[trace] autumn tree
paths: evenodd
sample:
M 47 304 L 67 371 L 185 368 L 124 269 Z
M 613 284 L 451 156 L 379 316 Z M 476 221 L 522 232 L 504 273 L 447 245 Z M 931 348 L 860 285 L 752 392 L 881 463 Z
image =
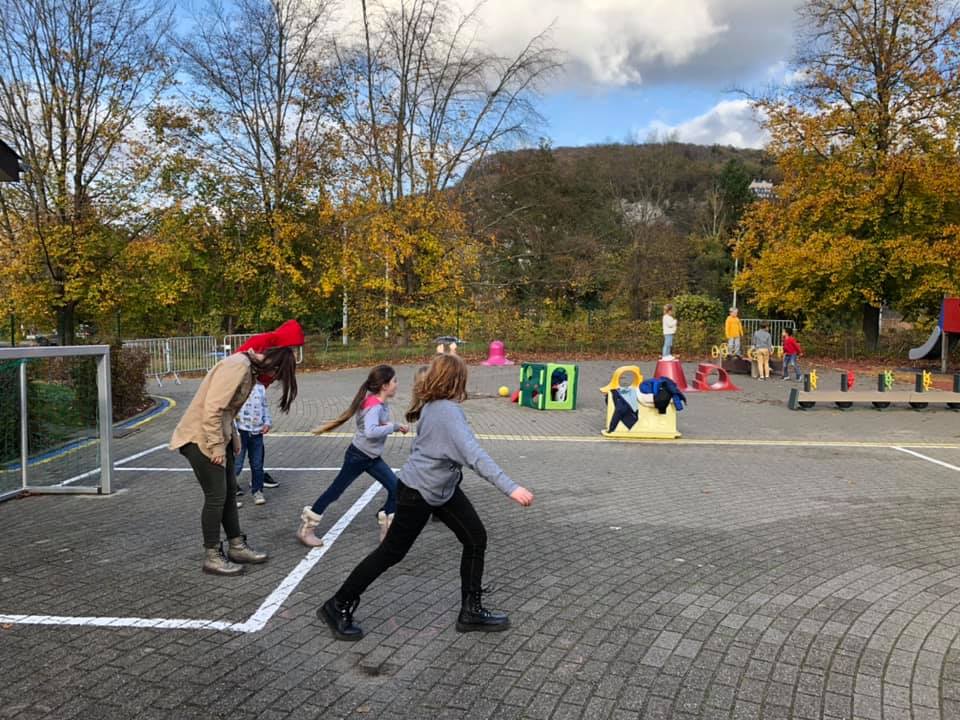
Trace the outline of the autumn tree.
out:
M 165 3 L 153 0 L 0 0 L 0 135 L 13 146 L 27 167 L 21 182 L 0 189 L 0 258 L 5 264 L 5 291 L 16 305 L 37 316 L 56 316 L 60 342 L 72 344 L 78 310 L 93 314 L 111 306 L 114 286 L 104 281 L 104 270 L 114 267 L 127 245 L 144 231 L 143 206 L 146 200 L 140 193 L 146 163 L 138 140 L 137 123 L 172 78 L 165 47 L 170 17 Z
M 169 105 L 158 108 L 150 120 L 160 139 L 176 149 L 172 162 L 189 165 L 187 181 L 178 188 L 184 199 L 213 209 L 223 236 L 209 241 L 222 248 L 221 289 L 235 301 L 225 307 L 224 328 L 230 330 L 237 321 L 250 327 L 253 315 L 281 316 L 298 313 L 321 297 L 316 292 L 328 238 L 318 232 L 317 215 L 328 211 L 326 187 L 340 147 L 329 116 L 334 91 L 327 75 L 323 52 L 331 3 L 302 0 L 240 0 L 227 6 L 210 1 L 190 32 L 177 41 L 181 62 L 192 83 L 185 106 Z
M 937 0 L 807 0 L 800 12 L 803 30 L 793 69 L 796 82 L 775 95 L 757 99 L 783 178 L 773 202 L 756 203 L 747 214 L 737 248 L 746 268 L 739 278 L 759 307 L 818 318 L 859 317 L 869 343 L 876 345 L 879 308 L 886 302 L 912 316 L 935 308 L 944 293 L 960 290 L 960 169 L 958 154 L 960 106 L 960 12 L 954 3 Z
M 407 197 L 424 195 L 432 206 L 443 193 L 453 188 L 468 167 L 480 161 L 491 151 L 521 138 L 538 119 L 533 103 L 539 85 L 557 66 L 556 53 L 547 46 L 543 34 L 532 38 L 513 55 L 498 54 L 484 47 L 479 40 L 477 8 L 461 14 L 449 0 L 402 0 L 398 3 L 361 2 L 361 15 L 354 42 L 344 41 L 337 45 L 337 73 L 344 100 L 336 106 L 336 116 L 347 154 L 362 160 L 383 206 L 391 209 Z M 405 290 L 421 285 L 413 255 L 402 250 L 384 262 L 385 285 L 396 289 L 386 292 L 382 311 L 387 327 L 395 316 L 399 340 L 405 343 L 410 333 L 407 314 L 391 310 L 412 300 Z M 400 278 L 389 277 L 394 271 L 402 274 Z
M 595 308 L 608 304 L 611 295 L 620 289 L 613 249 L 627 247 L 627 226 L 616 194 L 602 175 L 585 170 L 570 172 L 547 143 L 541 143 L 540 148 L 496 155 L 472 168 L 465 192 L 472 197 L 470 219 L 473 235 L 490 238 L 482 246 L 481 262 L 484 272 L 473 289 L 487 307 L 501 303 L 517 308 L 520 313 L 536 315 L 547 306 L 566 313 L 580 307 Z

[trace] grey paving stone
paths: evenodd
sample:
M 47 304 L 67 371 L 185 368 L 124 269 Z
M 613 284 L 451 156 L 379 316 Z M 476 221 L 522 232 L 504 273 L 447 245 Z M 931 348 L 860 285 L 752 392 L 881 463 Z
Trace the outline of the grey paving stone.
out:
M 480 442 L 511 475 L 537 493 L 534 507 L 519 509 L 468 471 L 463 485 L 488 528 L 487 578 L 500 589 L 491 597 L 513 617 L 512 631 L 491 636 L 459 635 L 452 629 L 459 601 L 457 543 L 447 529 L 430 523 L 409 555 L 368 590 L 356 614 L 369 635 L 357 645 L 336 643 L 312 613 L 377 542 L 373 504 L 361 511 L 262 631 L 253 634 L 0 624 L 0 717 L 113 718 L 544 718 L 836 718 L 960 718 L 960 575 L 958 571 L 960 492 L 956 472 L 872 443 L 936 442 L 958 446 L 960 435 L 944 413 L 789 412 L 784 387 L 743 379 L 744 393 L 693 395 L 679 422 L 686 438 L 863 442 L 860 447 L 651 444 L 569 441 L 598 437 L 603 406 L 595 388 L 606 383 L 616 362 L 582 363 L 581 407 L 571 413 L 537 413 L 493 397 L 499 384 L 515 385 L 518 369 L 472 368 L 466 412 L 477 432 L 501 438 Z M 199 489 L 189 472 L 117 472 L 114 497 L 38 496 L 0 504 L 0 613 L 246 620 L 305 555 L 292 536 L 299 511 L 331 481 L 331 472 L 283 470 L 265 505 L 240 508 L 243 530 L 271 553 L 270 562 L 230 581 L 200 574 Z M 338 466 L 350 438 L 298 436 L 347 405 L 365 370 L 303 375 L 299 400 L 267 441 L 267 466 L 296 468 Z M 116 442 L 119 459 L 164 443 L 199 381 L 162 388 L 179 403 L 176 409 Z M 329 529 L 371 482 L 364 477 L 330 509 L 320 530 Z M 186 470 L 181 456 L 159 449 L 137 466 Z M 394 467 L 403 463 L 412 439 L 391 438 L 384 453 Z M 960 448 L 920 449 L 945 463 L 960 464 Z M 412 367 L 400 368 L 399 413 L 408 399 Z M 790 467 L 790 473 L 756 474 L 757 466 Z M 825 388 L 837 377 L 825 370 Z

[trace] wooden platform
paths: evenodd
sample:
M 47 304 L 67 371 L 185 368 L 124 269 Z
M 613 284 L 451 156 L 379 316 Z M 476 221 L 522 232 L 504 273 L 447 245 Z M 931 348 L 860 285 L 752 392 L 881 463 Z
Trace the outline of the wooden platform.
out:
M 806 392 L 793 387 L 788 400 L 788 407 L 792 410 L 811 408 L 818 404 L 832 404 L 841 409 L 849 408 L 855 403 L 869 403 L 879 410 L 894 404 L 905 404 L 914 409 L 922 409 L 932 405 L 943 405 L 952 410 L 960 410 L 960 393 L 943 391 L 918 392 L 914 391 L 891 391 L 887 392 L 873 391 L 818 391 Z

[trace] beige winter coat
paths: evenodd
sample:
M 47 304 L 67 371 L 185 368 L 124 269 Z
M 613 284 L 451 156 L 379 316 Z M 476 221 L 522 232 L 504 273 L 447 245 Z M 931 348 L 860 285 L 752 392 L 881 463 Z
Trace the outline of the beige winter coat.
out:
M 232 440 L 234 452 L 241 446 L 233 421 L 254 386 L 254 376 L 249 357 L 244 353 L 236 353 L 219 362 L 208 372 L 183 416 L 175 429 L 169 446 L 172 451 L 192 442 L 196 443 L 205 456 L 212 458 L 226 455 L 226 444 Z

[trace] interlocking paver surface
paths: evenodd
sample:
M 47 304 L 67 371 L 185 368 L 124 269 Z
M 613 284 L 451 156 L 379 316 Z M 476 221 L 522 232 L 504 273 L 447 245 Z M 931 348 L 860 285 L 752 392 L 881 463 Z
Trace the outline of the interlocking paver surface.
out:
M 375 500 L 363 509 L 258 632 L 6 624 L 0 627 L 0 717 L 5 718 L 858 718 L 960 718 L 960 537 L 960 423 L 955 413 L 936 410 L 786 410 L 787 383 L 737 378 L 743 393 L 694 395 L 680 417 L 681 441 L 653 444 L 600 441 L 603 386 L 618 362 L 583 362 L 578 411 L 539 413 L 495 397 L 499 385 L 515 386 L 518 368 L 471 368 L 469 417 L 486 447 L 511 475 L 536 493 L 535 506 L 521 509 L 469 472 L 464 485 L 489 530 L 486 581 L 495 587 L 489 603 L 510 612 L 514 626 L 507 633 L 458 635 L 453 627 L 459 601 L 458 544 L 444 526 L 431 523 L 407 558 L 370 588 L 356 613 L 368 635 L 356 644 L 335 642 L 313 612 L 376 541 Z M 366 370 L 302 374 L 299 399 L 267 442 L 267 465 L 281 482 L 263 507 L 245 503 L 240 518 L 251 542 L 270 551 L 271 561 L 239 578 L 216 578 L 200 574 L 199 489 L 183 458 L 162 448 L 120 465 L 111 497 L 43 496 L 0 503 L 0 615 L 171 618 L 244 622 L 306 555 L 293 536 L 299 511 L 329 483 L 338 467 L 349 438 L 304 435 L 348 404 Z M 152 389 L 179 405 L 114 443 L 117 461 L 165 443 L 199 381 Z M 321 530 L 328 530 L 372 482 L 363 477 L 326 514 Z M 385 455 L 394 467 L 403 463 L 413 439 L 394 436 Z M 395 412 L 404 410 L 414 367 L 404 367 Z M 838 386 L 838 374 L 823 370 L 820 387 Z M 943 465 L 892 449 L 903 445 Z

